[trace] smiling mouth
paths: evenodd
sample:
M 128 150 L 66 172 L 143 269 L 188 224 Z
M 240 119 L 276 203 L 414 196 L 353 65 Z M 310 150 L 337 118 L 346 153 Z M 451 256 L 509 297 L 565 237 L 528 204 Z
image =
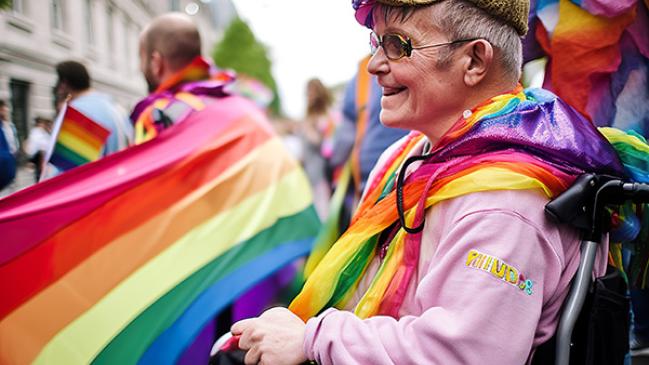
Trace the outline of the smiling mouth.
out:
M 383 90 L 383 96 L 390 96 L 395 95 L 401 92 L 407 88 L 390 88 L 384 87 Z

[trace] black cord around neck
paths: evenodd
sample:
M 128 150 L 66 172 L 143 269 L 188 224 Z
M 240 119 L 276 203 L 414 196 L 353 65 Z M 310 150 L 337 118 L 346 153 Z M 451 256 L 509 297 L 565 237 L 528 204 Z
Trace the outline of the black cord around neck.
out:
M 398 174 L 397 180 L 396 191 L 396 202 L 399 219 L 402 228 L 408 233 L 412 234 L 421 232 L 424 228 L 425 220 L 423 220 L 418 226 L 411 228 L 406 226 L 405 217 L 405 213 L 403 209 L 403 185 L 406 173 L 408 166 L 414 162 L 424 160 L 432 156 L 430 154 L 426 154 L 419 156 L 411 156 L 405 161 Z

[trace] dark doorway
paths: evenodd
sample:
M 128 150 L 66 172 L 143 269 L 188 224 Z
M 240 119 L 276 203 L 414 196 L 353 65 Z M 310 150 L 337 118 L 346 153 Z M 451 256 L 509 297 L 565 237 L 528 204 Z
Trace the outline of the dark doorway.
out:
M 24 141 L 27 137 L 28 133 L 28 112 L 29 90 L 29 83 L 21 80 L 11 79 L 10 84 L 11 100 L 12 114 L 11 118 L 16 127 L 18 135 L 20 141 Z

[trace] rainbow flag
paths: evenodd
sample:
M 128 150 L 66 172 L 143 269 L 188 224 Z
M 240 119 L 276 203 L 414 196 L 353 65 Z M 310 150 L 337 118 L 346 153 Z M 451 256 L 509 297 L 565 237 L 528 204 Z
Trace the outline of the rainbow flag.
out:
M 223 308 L 256 283 L 309 252 L 320 223 L 313 208 L 309 183 L 298 163 L 292 159 L 257 108 L 250 102 L 237 97 L 226 97 L 207 104 L 205 112 L 191 114 L 186 120 L 160 133 L 155 139 L 78 168 L 16 193 L 0 202 L 0 364 L 150 364 L 171 364 L 177 361 L 205 325 Z
M 48 161 L 58 168 L 64 171 L 99 159 L 104 145 L 111 132 L 111 131 L 89 118 L 68 104 L 61 113 L 61 117 L 57 121 L 54 134 L 56 136 Z
M 649 76 L 649 0 L 541 0 L 534 2 L 530 12 L 530 30 L 526 39 L 524 51 L 526 61 L 544 56 L 548 58 L 543 88 L 551 90 L 598 126 L 611 126 L 622 129 L 633 129 L 642 134 L 649 135 L 649 109 L 646 104 L 649 94 L 647 83 Z

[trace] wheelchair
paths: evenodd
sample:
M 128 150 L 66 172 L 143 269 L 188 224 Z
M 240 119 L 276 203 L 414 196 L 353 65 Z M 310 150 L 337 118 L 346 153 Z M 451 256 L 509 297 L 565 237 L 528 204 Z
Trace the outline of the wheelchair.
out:
M 537 349 L 532 364 L 553 364 L 557 365 L 580 364 L 594 365 L 603 364 L 611 365 L 623 364 L 629 351 L 630 306 L 626 282 L 619 271 L 613 267 L 609 267 L 605 276 L 593 279 L 592 274 L 598 245 L 602 243 L 610 227 L 611 220 L 607 208 L 619 206 L 628 202 L 639 204 L 649 203 L 649 184 L 630 182 L 611 176 L 591 174 L 584 174 L 577 178 L 571 187 L 546 205 L 545 210 L 547 216 L 556 222 L 571 225 L 582 232 L 580 265 L 572 281 L 571 288 L 562 308 L 561 317 L 554 337 Z
M 547 204 L 545 208 L 546 215 L 555 222 L 572 226 L 582 232 L 580 264 L 572 281 L 571 289 L 564 303 L 556 333 L 551 339 L 537 348 L 532 361 L 532 365 L 566 365 L 570 364 L 587 365 L 611 365 L 622 364 L 629 351 L 630 306 L 626 282 L 618 270 L 610 265 L 605 276 L 593 279 L 593 270 L 598 245 L 602 244 L 610 227 L 610 218 L 607 208 L 613 206 L 619 206 L 629 201 L 638 204 L 649 203 L 649 184 L 629 182 L 611 176 L 592 174 L 583 174 L 577 178 L 571 187 Z M 232 351 L 212 358 L 211 364 L 242 364 L 244 353 L 240 351 Z M 232 339 L 227 333 L 214 346 L 210 355 L 214 356 L 225 343 Z M 236 340 L 230 347 L 226 352 L 236 349 Z

